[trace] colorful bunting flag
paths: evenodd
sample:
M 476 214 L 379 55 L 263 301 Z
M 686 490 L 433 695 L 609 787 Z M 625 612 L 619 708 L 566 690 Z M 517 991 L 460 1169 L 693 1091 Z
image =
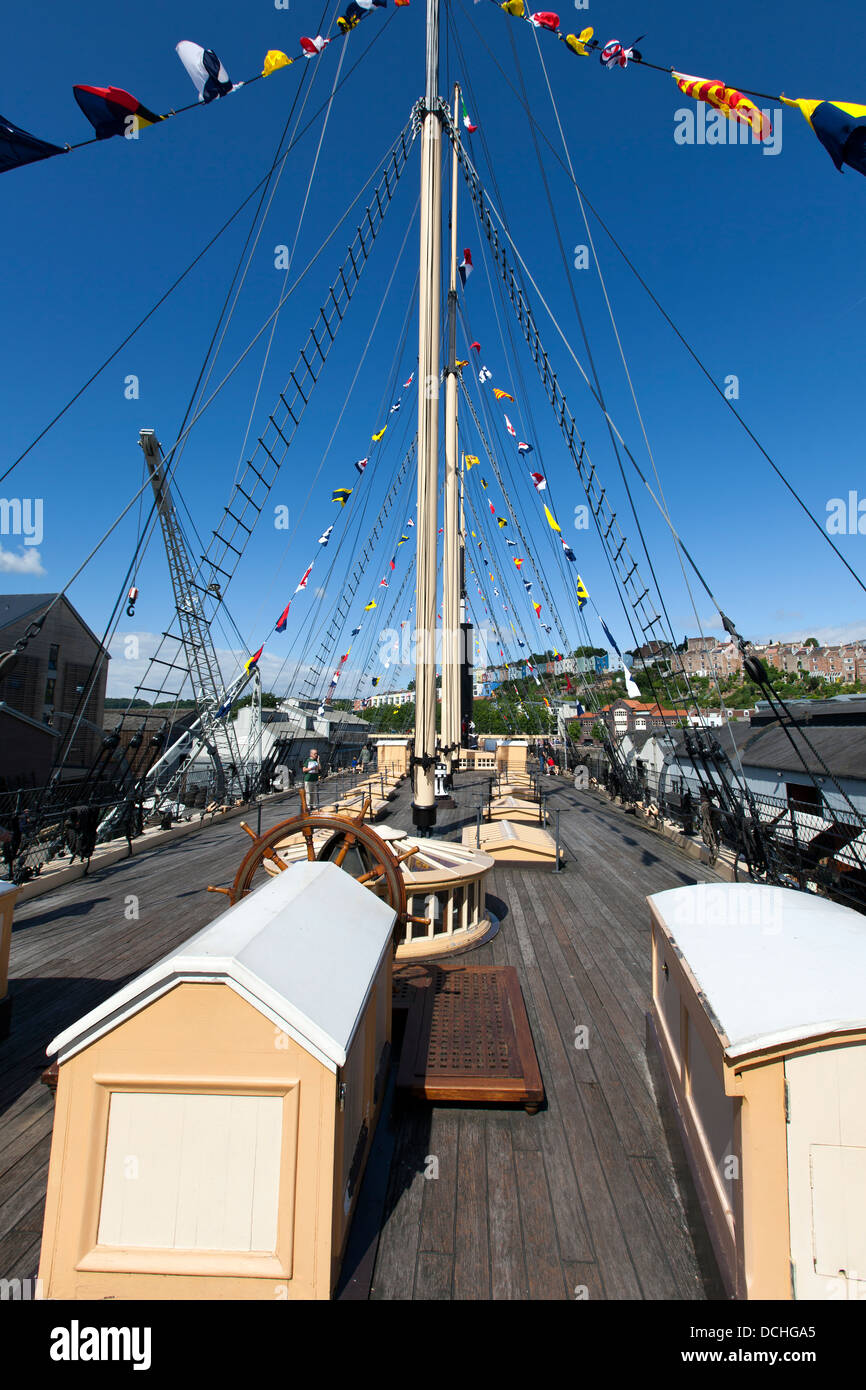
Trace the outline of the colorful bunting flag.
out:
M 514 401 L 514 396 L 500 388 L 493 388 L 494 395 L 497 400 L 507 399 L 510 401 Z
M 604 621 L 600 616 L 599 620 L 609 643 L 621 658 L 621 652 L 616 642 Z
M 544 509 L 546 517 L 551 528 L 558 533 L 560 533 L 561 529 L 547 506 L 545 504 Z
M 335 526 L 332 523 L 319 538 L 318 545 L 327 546 L 331 533 Z
M 736 89 L 726 87 L 723 82 L 716 80 L 707 80 L 672 71 L 672 77 L 683 94 L 705 103 L 720 111 L 730 120 L 749 125 L 759 140 L 764 140 L 772 134 L 772 126 L 770 120 L 755 104 Z
M 465 103 L 461 97 L 461 102 L 463 117 L 463 125 L 469 134 L 475 133 L 477 126 L 472 123 L 468 114 Z
M 781 96 L 785 105 L 798 107 L 841 173 L 845 164 L 866 176 L 866 106 L 829 100 L 791 99 Z
M 589 595 L 580 575 L 577 576 L 576 591 L 579 611 L 581 611 L 588 601 Z
M 596 48 L 598 43 L 590 45 L 589 41 L 592 39 L 594 31 L 593 27 L 587 27 L 577 36 L 570 34 L 566 37 L 565 41 L 567 45 L 572 51 L 580 56 L 589 56 L 590 48 Z
M 523 441 L 519 441 L 517 446 L 518 450 L 521 454 L 525 454 L 533 452 L 533 447 L 530 443 Z
M 366 457 L 356 461 L 354 465 L 359 474 L 363 474 L 364 471 L 368 463 L 368 458 Z
M 641 694 L 640 689 L 634 680 L 630 670 L 623 660 L 622 667 L 625 678 L 627 694 L 629 698 L 639 699 Z
M 385 7 L 387 0 L 350 0 L 344 15 L 337 19 L 338 28 L 344 35 L 349 33 L 373 7 Z
M 307 582 L 313 566 L 312 562 L 305 572 L 296 588 L 295 593 L 301 592 L 306 590 Z
M 269 50 L 266 54 L 263 66 L 262 76 L 269 76 L 275 71 L 281 68 L 292 64 L 294 59 L 290 58 L 284 53 L 278 50 Z
M 97 139 L 105 139 L 114 136 L 128 136 L 140 127 L 146 127 L 164 119 L 143 106 L 134 96 L 117 87 L 98 87 L 75 85 L 72 91 L 78 105 L 93 127 Z
M 536 27 L 541 27 L 554 32 L 559 28 L 559 16 L 552 12 L 537 12 L 529 16 L 529 20 L 532 25 Z
M 205 50 L 200 45 L 187 41 L 182 41 L 176 45 L 176 52 L 196 88 L 200 101 L 207 103 L 230 93 L 233 89 L 229 75 L 212 49 Z
M 383 437 L 387 429 L 387 423 L 381 430 L 376 433 L 372 436 L 372 442 L 379 442 Z
M 245 671 L 250 672 L 253 667 L 257 665 L 258 661 L 261 656 L 265 646 L 262 645 L 255 654 L 250 657 L 245 664 Z
M 306 58 L 310 58 L 319 55 L 331 40 L 318 35 L 314 38 L 300 37 L 299 42 Z
M 506 426 L 508 432 L 511 436 L 516 438 L 516 431 L 509 418 L 506 414 L 504 417 Z
M 642 56 L 634 46 L 626 48 L 617 40 L 612 40 L 605 44 L 600 54 L 600 62 L 607 70 L 612 71 L 614 67 L 626 68 L 629 60 L 640 61 Z
M 348 499 L 351 495 L 353 489 L 340 488 L 334 490 L 332 494 L 332 501 L 337 502 L 343 507 L 345 506 Z
M 290 610 L 291 600 L 290 600 L 277 622 L 276 625 L 275 630 L 280 633 L 285 632 L 287 625 L 287 620 Z
M 530 476 L 537 491 L 540 492 L 546 488 L 546 480 L 543 474 L 538 472 L 533 471 Z
M 461 281 L 461 285 L 465 288 L 466 283 L 473 270 L 471 253 L 469 249 L 465 247 L 464 252 L 464 258 L 458 267 L 458 272 Z
M 0 173 L 65 152 L 63 147 L 46 142 L 18 127 L 0 116 Z

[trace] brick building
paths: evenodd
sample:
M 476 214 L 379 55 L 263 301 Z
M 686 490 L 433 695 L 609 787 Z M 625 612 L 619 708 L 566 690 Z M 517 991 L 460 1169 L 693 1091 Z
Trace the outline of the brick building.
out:
M 656 703 L 648 703 L 633 699 L 620 698 L 603 707 L 600 711 L 586 713 L 580 717 L 583 736 L 590 735 L 595 723 L 604 722 L 613 737 L 619 739 L 626 734 L 652 732 L 673 725 L 686 716 L 686 712 L 665 708 Z
M 51 610 L 38 633 L 29 642 L 25 650 L 0 673 L 0 702 L 37 724 L 53 730 L 62 746 L 71 735 L 72 742 L 65 760 L 65 771 L 74 775 L 91 765 L 101 745 L 107 672 L 108 653 L 66 597 L 61 597 Z M 0 652 L 8 652 L 32 624 L 36 623 L 56 596 L 52 594 L 0 595 Z M 78 728 L 72 734 L 73 718 L 82 696 L 89 689 Z M 0 778 L 7 776 L 4 766 L 4 752 L 0 748 Z

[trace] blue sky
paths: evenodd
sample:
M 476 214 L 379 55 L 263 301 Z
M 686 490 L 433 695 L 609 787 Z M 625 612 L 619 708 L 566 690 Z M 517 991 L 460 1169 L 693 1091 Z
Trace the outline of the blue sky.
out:
M 860 402 L 866 278 L 860 250 L 866 182 L 851 170 L 840 176 L 798 112 L 785 109 L 777 155 L 753 145 L 677 145 L 676 111 L 696 108 L 666 75 L 634 67 L 608 72 L 541 32 L 539 42 L 579 183 L 718 382 L 739 378 L 738 409 L 821 521 L 830 498 L 865 490 Z M 3 466 L 17 456 L 167 286 L 267 170 L 305 65 L 300 64 L 128 141 L 111 140 L 2 178 L 4 291 Z M 265 682 L 281 690 L 309 660 L 415 427 L 416 398 L 400 388 L 416 364 L 417 325 L 410 313 L 417 254 L 418 159 L 415 149 L 369 266 L 269 504 L 289 507 L 288 534 L 266 512 L 228 595 L 231 612 L 251 650 L 266 641 Z M 866 635 L 866 599 L 705 381 L 595 223 L 591 224 L 624 352 L 672 518 L 718 598 L 747 636 Z M 153 426 L 166 446 L 174 440 L 249 224 L 248 211 L 1 488 L 2 496 L 44 499 L 41 573 L 16 573 L 17 538 L 2 536 L 7 591 L 52 591 L 64 584 L 142 481 L 138 429 Z M 0 111 L 43 138 L 72 143 L 90 132 L 70 93 L 73 82 L 124 86 L 156 111 L 182 106 L 195 94 L 173 48 L 181 37 L 215 48 L 235 81 L 256 74 L 269 47 L 294 51 L 299 35 L 330 31 L 340 6 L 154 2 L 145 10 L 87 1 L 74 7 L 20 8 L 6 21 Z M 472 155 L 536 282 L 580 361 L 586 358 L 570 295 L 576 293 L 611 416 L 643 469 L 651 467 L 595 271 L 573 269 L 573 248 L 587 240 L 573 188 L 545 146 L 544 163 L 570 271 L 566 280 L 526 117 L 473 25 L 563 155 L 532 30 L 487 2 L 450 6 L 463 55 L 443 27 L 441 91 L 459 79 L 471 90 Z M 344 46 L 344 71 L 391 20 L 336 99 L 311 181 L 322 116 L 289 158 L 214 372 L 218 382 L 274 308 L 282 283 L 274 247 L 296 241 L 295 270 L 306 265 L 401 128 L 423 86 L 423 4 L 405 9 L 378 11 L 314 62 L 305 120 L 327 99 Z M 636 40 L 646 60 L 759 91 L 866 102 L 862 75 L 863 9 L 849 2 L 825 5 L 817 35 L 814 8 L 797 3 L 715 7 L 591 1 L 589 9 L 560 10 L 564 30 L 594 24 L 598 39 Z M 460 193 L 459 236 L 477 266 L 460 303 L 494 379 L 483 389 L 503 473 L 568 642 L 579 642 L 565 565 L 489 392 L 496 384 L 517 397 L 508 412 L 550 481 L 549 497 L 595 601 L 624 648 L 630 640 L 598 540 L 571 525 L 580 485 L 525 351 L 516 371 L 500 338 L 504 308 L 490 297 L 483 248 L 465 190 Z M 247 432 L 259 435 L 348 242 L 341 229 L 280 314 L 253 416 L 264 338 L 194 428 L 177 473 L 178 487 L 204 538 L 219 523 Z M 636 558 L 646 567 L 602 416 L 539 302 L 535 320 Z M 164 554 L 152 544 L 140 571 L 136 620 L 121 622 L 109 693 L 128 693 L 142 666 L 122 656 L 122 634 L 137 633 L 144 653 L 173 608 Z M 136 541 L 137 507 L 76 582 L 69 596 L 101 634 Z M 632 474 L 640 520 L 676 634 L 697 629 L 667 528 Z M 413 547 L 402 546 L 394 579 L 357 643 L 340 693 L 351 693 L 370 659 Z M 415 498 L 406 483 L 359 589 L 348 626 L 377 587 Z M 473 503 L 505 510 L 490 467 L 469 477 Z M 294 603 L 286 636 L 272 634 L 273 624 L 312 558 L 311 589 Z M 859 574 L 866 536 L 835 537 Z M 519 584 L 511 583 L 522 626 L 543 645 Z M 484 540 L 507 568 L 513 526 Z M 378 449 L 369 439 L 400 395 L 404 404 Z M 356 487 L 345 513 L 329 500 L 337 486 Z M 334 546 L 319 554 L 315 539 L 334 520 Z M 481 453 L 462 410 L 462 447 Z M 140 399 L 124 399 L 127 375 L 139 377 Z M 698 595 L 698 616 L 714 629 L 712 606 Z M 372 462 L 360 483 L 352 462 L 367 453 Z M 229 633 L 216 635 L 221 650 L 239 647 Z M 390 294 L 382 296 L 405 240 Z M 392 617 L 407 618 L 408 594 Z M 488 150 L 501 197 L 492 191 Z

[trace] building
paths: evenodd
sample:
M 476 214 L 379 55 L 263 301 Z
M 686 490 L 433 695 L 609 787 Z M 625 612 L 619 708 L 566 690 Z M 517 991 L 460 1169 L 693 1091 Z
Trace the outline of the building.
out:
M 645 733 L 664 729 L 687 717 L 687 712 L 664 708 L 657 703 L 649 703 L 633 699 L 620 698 L 605 706 L 600 711 L 584 713 L 580 718 L 585 733 L 590 733 L 595 724 L 603 722 L 613 737 L 618 740 L 627 734 Z
M 302 767 L 313 747 L 317 749 L 323 768 L 347 766 L 369 739 L 370 724 L 355 713 L 344 709 L 324 708 L 315 701 L 289 696 L 275 709 L 262 709 L 261 761 L 264 765 L 283 766 L 296 772 Z M 241 752 L 250 747 L 251 709 L 247 706 L 239 709 L 235 722 L 235 730 Z
M 843 696 L 824 700 L 788 702 L 788 707 L 803 730 L 783 730 L 766 702 L 760 702 L 748 720 L 732 722 L 715 736 L 722 754 L 743 775 L 753 795 L 768 798 L 802 812 L 810 811 L 819 815 L 829 812 L 866 812 L 866 698 Z M 701 783 L 684 746 L 685 730 L 673 727 L 669 733 L 656 732 L 638 749 L 637 760 L 653 770 L 659 780 L 650 787 L 661 795 L 689 790 L 697 801 Z
M 0 704 L 38 725 L 45 726 L 58 736 L 50 742 L 35 740 L 33 744 L 36 758 L 32 771 L 35 786 L 46 780 L 57 752 L 65 755 L 64 776 L 76 776 L 90 768 L 102 744 L 104 705 L 109 654 L 67 598 L 53 594 L 0 594 L 0 652 L 9 652 L 31 627 L 44 618 L 40 629 L 30 638 L 25 649 L 0 672 Z M 14 780 L 9 743 L 5 738 L 0 746 L 0 776 L 10 787 Z
M 56 730 L 23 714 L 4 703 L 0 703 L 0 790 L 11 791 L 44 785 L 47 781 L 60 745 L 60 737 Z
M 372 708 L 389 707 L 398 707 L 415 702 L 415 691 L 404 690 L 393 692 L 377 692 L 368 698 L 368 707 Z M 441 691 L 436 693 L 441 699 Z

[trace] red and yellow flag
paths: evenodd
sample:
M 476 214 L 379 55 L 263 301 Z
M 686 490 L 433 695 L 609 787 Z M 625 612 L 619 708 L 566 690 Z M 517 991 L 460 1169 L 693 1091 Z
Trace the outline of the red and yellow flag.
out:
M 720 80 L 708 80 L 672 71 L 672 75 L 678 87 L 685 95 L 706 103 L 723 113 L 727 118 L 750 125 L 758 140 L 766 140 L 772 133 L 772 127 L 768 117 L 750 100 L 736 89 L 726 87 Z

